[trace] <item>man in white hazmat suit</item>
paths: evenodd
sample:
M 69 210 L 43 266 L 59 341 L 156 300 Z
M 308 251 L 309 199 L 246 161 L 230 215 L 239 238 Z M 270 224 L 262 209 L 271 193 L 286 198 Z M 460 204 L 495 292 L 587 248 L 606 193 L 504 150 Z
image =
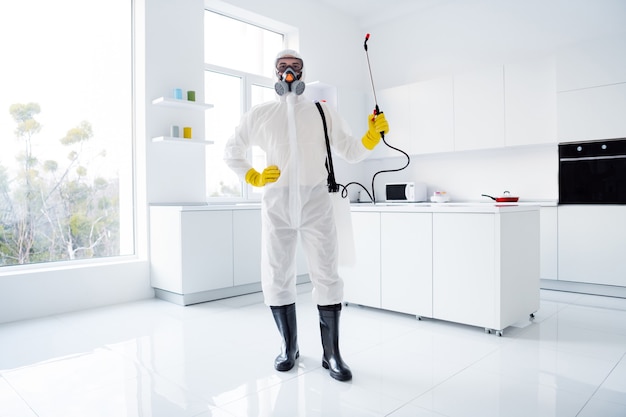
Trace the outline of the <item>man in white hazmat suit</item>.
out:
M 264 188 L 262 200 L 262 286 L 265 302 L 271 309 L 275 321 L 283 340 L 281 352 L 275 359 L 274 366 L 279 371 L 290 371 L 299 355 L 296 318 L 296 246 L 299 233 L 307 259 L 309 275 L 313 285 L 312 298 L 318 306 L 323 353 L 322 364 L 336 380 L 345 381 L 352 379 L 351 370 L 342 359 L 339 350 L 339 320 L 343 298 L 343 282 L 338 273 L 338 246 L 333 209 L 327 185 L 327 172 L 325 165 L 327 153 L 322 118 L 315 104 L 301 95 L 304 89 L 304 64 L 301 56 L 295 50 L 284 50 L 278 54 L 275 62 L 278 81 L 275 88 L 280 99 L 256 106 L 243 116 L 234 134 L 226 144 L 224 158 L 229 167 L 251 185 Z M 368 132 L 360 139 L 353 137 L 348 126 L 331 107 L 322 104 L 326 119 L 330 144 L 336 154 L 351 162 L 357 162 L 365 158 L 381 139 L 381 132 L 387 133 L 389 129 L 383 114 L 368 116 Z M 255 144 L 266 152 L 268 166 L 259 174 L 246 159 L 247 151 Z

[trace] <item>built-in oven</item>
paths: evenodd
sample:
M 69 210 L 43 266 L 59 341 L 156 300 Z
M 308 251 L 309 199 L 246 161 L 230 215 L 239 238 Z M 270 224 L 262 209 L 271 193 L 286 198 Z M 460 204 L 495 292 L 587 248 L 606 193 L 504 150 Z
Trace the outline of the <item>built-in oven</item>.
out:
M 626 138 L 599 140 L 580 142 L 559 143 L 559 204 L 626 204 Z

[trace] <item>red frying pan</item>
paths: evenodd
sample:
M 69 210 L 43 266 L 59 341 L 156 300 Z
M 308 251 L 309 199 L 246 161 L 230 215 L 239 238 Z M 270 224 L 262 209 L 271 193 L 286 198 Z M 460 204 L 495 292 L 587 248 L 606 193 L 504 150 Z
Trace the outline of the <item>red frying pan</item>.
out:
M 519 198 L 520 197 L 514 197 L 509 195 L 511 194 L 507 191 L 505 191 L 502 196 L 498 197 L 494 197 L 489 195 L 483 194 L 481 195 L 490 198 L 497 202 L 518 202 Z

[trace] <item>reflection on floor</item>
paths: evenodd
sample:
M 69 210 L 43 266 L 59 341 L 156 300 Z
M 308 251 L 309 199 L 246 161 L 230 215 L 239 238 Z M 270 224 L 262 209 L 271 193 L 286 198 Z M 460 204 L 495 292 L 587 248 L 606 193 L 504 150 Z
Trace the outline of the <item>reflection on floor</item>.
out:
M 293 370 L 281 374 L 272 368 L 281 343 L 269 309 L 263 305 L 260 293 L 186 307 L 182 307 L 155 299 L 33 320 L 0 325 L 0 416 L 21 417 L 161 416 L 165 417 L 334 416 L 449 417 L 551 416 L 572 417 L 626 417 L 626 300 L 552 291 L 541 291 L 541 306 L 534 321 L 505 329 L 503 338 L 485 333 L 483 329 L 354 306 L 345 307 L 341 319 L 341 350 L 355 377 L 347 384 L 333 380 L 321 366 L 321 350 L 317 310 L 311 301 L 310 286 L 301 286 L 297 306 L 301 358 Z

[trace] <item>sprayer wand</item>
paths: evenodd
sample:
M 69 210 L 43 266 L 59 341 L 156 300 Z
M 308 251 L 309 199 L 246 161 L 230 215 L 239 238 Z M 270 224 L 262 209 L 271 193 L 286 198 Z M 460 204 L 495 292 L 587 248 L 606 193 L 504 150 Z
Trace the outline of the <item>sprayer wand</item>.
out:
M 367 42 L 368 42 L 370 35 L 368 32 L 365 37 L 364 44 L 364 48 L 366 55 L 368 66 L 369 74 L 373 92 L 375 103 L 374 115 L 377 115 L 382 112 L 380 112 L 379 107 L 377 101 L 376 93 L 372 74 L 370 62 L 369 58 Z M 382 138 L 384 139 L 384 132 L 380 132 Z
M 369 58 L 367 42 L 368 42 L 370 35 L 368 32 L 365 37 L 364 44 L 364 48 L 366 55 L 367 60 L 370 79 L 374 97 L 375 103 L 375 107 L 374 114 L 376 115 L 380 113 L 377 101 L 376 93 L 372 74 L 370 62 Z M 382 136 L 385 133 L 381 133 Z

